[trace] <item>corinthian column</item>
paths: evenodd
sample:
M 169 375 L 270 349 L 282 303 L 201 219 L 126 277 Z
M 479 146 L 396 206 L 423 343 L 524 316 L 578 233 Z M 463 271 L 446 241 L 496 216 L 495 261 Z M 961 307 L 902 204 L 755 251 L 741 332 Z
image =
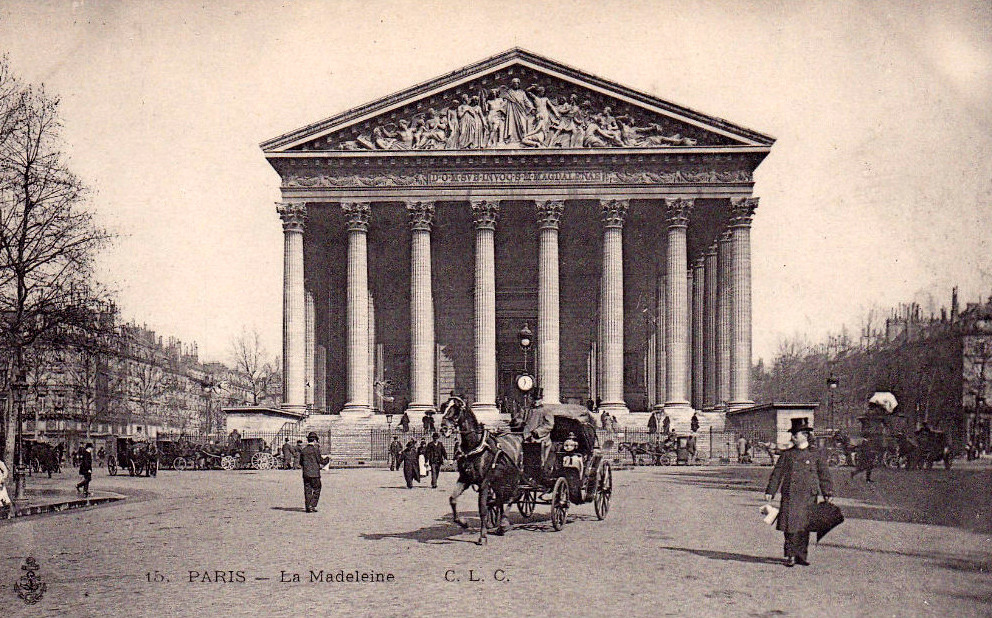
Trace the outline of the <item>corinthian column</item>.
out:
M 601 316 L 603 332 L 603 353 L 602 357 L 603 371 L 602 397 L 601 410 L 606 410 L 613 414 L 625 414 L 630 413 L 624 401 L 624 338 L 622 229 L 629 205 L 628 200 L 601 200 L 604 227 L 602 279 L 602 301 Z
M 665 409 L 674 422 L 679 421 L 687 422 L 692 411 L 686 392 L 687 372 L 689 364 L 688 328 L 689 316 L 688 288 L 686 284 L 688 275 L 686 237 L 689 217 L 693 204 L 692 199 L 666 198 L 667 247 L 666 264 L 666 362 L 667 396 Z
M 475 346 L 475 402 L 471 405 L 478 419 L 492 426 L 499 420 L 498 409 L 495 404 L 496 392 L 496 324 L 494 240 L 499 204 L 497 200 L 473 200 L 471 203 L 475 226 L 475 303 L 474 324 Z
M 411 247 L 411 330 L 410 372 L 411 400 L 408 409 L 413 419 L 434 407 L 434 320 L 431 269 L 431 228 L 435 209 L 432 201 L 408 201 L 406 205 L 410 220 L 412 234 Z
M 656 285 L 655 354 L 655 365 L 656 401 L 653 409 L 659 411 L 664 409 L 667 398 L 667 369 L 666 326 L 667 320 L 666 315 L 667 275 L 662 275 L 657 278 Z
M 725 408 L 730 400 L 731 396 L 730 386 L 731 366 L 731 314 L 732 298 L 730 258 L 731 254 L 730 245 L 731 236 L 729 230 L 725 230 L 720 235 L 718 241 L 718 290 L 716 335 L 717 371 L 717 406 Z
M 538 361 L 538 384 L 543 390 L 543 402 L 549 404 L 560 404 L 560 314 L 559 269 L 559 225 L 564 206 L 564 200 L 544 200 L 537 202 L 539 233 L 539 272 L 537 345 Z
M 284 238 L 283 338 L 283 382 L 282 409 L 301 414 L 306 412 L 305 397 L 305 343 L 306 327 L 304 271 L 303 237 L 306 215 L 305 204 L 287 203 L 277 205 L 277 210 L 283 222 Z
M 705 330 L 704 311 L 704 256 L 700 256 L 693 262 L 692 291 L 692 403 L 694 410 L 703 408 L 704 392 L 704 334 Z
M 369 359 L 369 302 L 367 236 L 371 207 L 369 202 L 343 202 L 342 208 L 347 218 L 348 234 L 346 311 L 347 315 L 347 401 L 341 414 L 369 414 L 371 410 L 369 394 L 371 390 L 371 375 Z
M 307 290 L 305 298 L 305 312 L 306 320 L 305 343 L 305 402 L 308 413 L 313 411 L 314 403 L 314 357 L 315 335 L 315 303 L 313 293 Z
M 750 399 L 750 376 L 752 347 L 750 227 L 754 212 L 758 204 L 758 198 L 731 199 L 731 217 L 730 222 L 731 278 L 733 290 L 731 316 L 731 355 L 730 404 L 731 408 L 746 407 L 754 403 Z
M 703 340 L 704 392 L 703 405 L 704 409 L 710 410 L 714 408 L 718 401 L 717 397 L 716 322 L 718 292 L 717 273 L 718 269 L 717 254 L 717 246 L 715 242 L 705 253 L 704 280 L 704 329 Z

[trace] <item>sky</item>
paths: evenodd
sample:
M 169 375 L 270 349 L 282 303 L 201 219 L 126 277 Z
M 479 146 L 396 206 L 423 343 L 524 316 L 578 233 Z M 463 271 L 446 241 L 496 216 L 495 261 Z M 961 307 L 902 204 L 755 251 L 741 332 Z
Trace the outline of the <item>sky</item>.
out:
M 951 287 L 958 285 L 963 303 L 992 296 L 992 7 L 987 2 L 597 1 L 507 1 L 145 2 L 0 2 L 0 53 L 7 53 L 15 73 L 61 98 L 66 145 L 74 169 L 93 190 L 90 205 L 102 223 L 121 235 L 114 247 L 99 257 L 99 276 L 116 291 L 123 316 L 167 336 L 198 342 L 201 359 L 227 361 L 232 339 L 244 328 L 257 329 L 272 357 L 281 351 L 282 231 L 273 203 L 279 200 L 279 178 L 263 158 L 258 143 L 517 46 L 657 97 L 772 135 L 778 140 L 755 175 L 754 195 L 761 199 L 752 230 L 754 358 L 771 359 L 782 340 L 800 335 L 815 342 L 845 325 L 856 330 L 868 311 L 916 300 L 926 314 L 950 303 Z

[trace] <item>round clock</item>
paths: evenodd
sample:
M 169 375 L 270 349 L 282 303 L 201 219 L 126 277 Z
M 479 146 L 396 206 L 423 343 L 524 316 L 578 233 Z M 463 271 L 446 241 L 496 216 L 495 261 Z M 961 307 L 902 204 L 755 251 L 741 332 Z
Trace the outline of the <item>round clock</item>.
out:
M 527 392 L 531 390 L 534 386 L 534 378 L 527 374 L 522 374 L 517 377 L 516 383 L 519 390 L 523 392 Z

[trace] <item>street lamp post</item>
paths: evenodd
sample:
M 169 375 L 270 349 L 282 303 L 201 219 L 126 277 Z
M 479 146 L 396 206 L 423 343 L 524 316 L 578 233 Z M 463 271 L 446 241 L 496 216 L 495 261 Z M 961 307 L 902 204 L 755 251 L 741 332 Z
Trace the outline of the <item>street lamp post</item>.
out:
M 16 437 L 14 465 L 15 495 L 15 501 L 24 499 L 26 470 L 24 465 L 23 456 L 23 414 L 28 384 L 26 380 L 23 368 L 18 374 L 12 386 L 13 395 L 16 408 Z
M 36 441 L 41 437 L 39 426 L 40 428 L 40 418 L 42 414 L 45 402 L 48 394 L 48 390 L 46 384 L 36 384 L 36 396 L 37 402 L 35 408 L 35 425 L 34 432 Z M 46 423 L 46 435 L 47 433 L 47 421 Z
M 524 363 L 523 372 L 517 379 L 517 388 L 522 392 L 524 405 L 525 409 L 529 403 L 529 394 L 535 385 L 533 377 L 529 375 L 528 366 L 528 357 L 533 341 L 533 333 L 526 322 L 518 334 L 519 338 L 519 344 L 523 354 L 523 359 Z
M 831 373 L 827 379 L 828 393 L 828 402 L 829 428 L 833 429 L 834 427 L 833 394 L 838 386 L 838 379 Z

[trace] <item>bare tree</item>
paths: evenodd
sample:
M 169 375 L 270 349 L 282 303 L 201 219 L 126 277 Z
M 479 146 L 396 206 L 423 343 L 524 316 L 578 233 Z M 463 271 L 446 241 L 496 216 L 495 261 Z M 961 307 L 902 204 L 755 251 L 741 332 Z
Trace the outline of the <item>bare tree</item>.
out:
M 90 212 L 85 209 L 86 188 L 68 167 L 62 143 L 58 98 L 48 96 L 43 89 L 23 85 L 11 72 L 8 61 L 6 57 L 0 59 L 0 343 L 10 356 L 5 380 L 10 385 L 13 377 L 25 375 L 24 349 L 60 325 L 73 323 L 88 312 L 79 310 L 81 301 L 94 295 L 91 283 L 92 261 L 97 251 L 110 240 L 110 235 L 96 225 Z M 12 464 L 16 431 L 15 409 L 7 405 L 5 417 L 5 458 Z
M 250 330 L 245 327 L 239 335 L 233 339 L 231 346 L 231 357 L 236 371 L 244 375 L 248 380 L 254 405 L 258 405 L 269 393 L 269 387 L 275 373 L 274 364 L 268 360 L 258 332 L 255 328 Z

